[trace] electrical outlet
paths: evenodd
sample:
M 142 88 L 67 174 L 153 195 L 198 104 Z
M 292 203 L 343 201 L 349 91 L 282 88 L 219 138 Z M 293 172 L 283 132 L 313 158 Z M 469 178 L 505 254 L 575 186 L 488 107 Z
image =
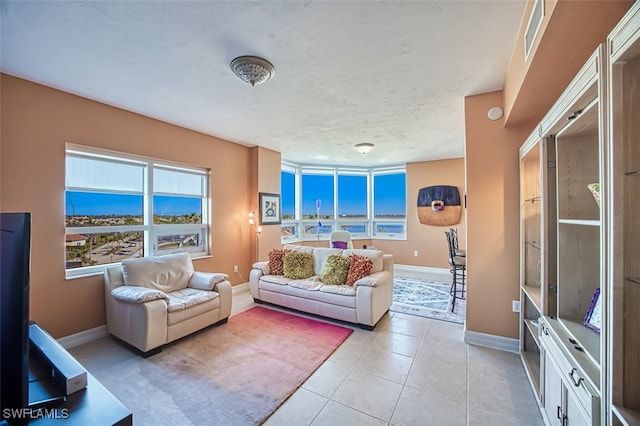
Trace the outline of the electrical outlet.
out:
M 233 270 L 236 274 L 237 273 L 239 272 L 239 268 L 238 265 L 234 265 Z
M 418 251 L 417 250 L 413 252 L 414 257 L 417 257 L 418 255 Z
M 520 311 L 520 301 L 518 300 L 513 300 L 512 303 L 512 311 L 516 313 L 519 313 Z

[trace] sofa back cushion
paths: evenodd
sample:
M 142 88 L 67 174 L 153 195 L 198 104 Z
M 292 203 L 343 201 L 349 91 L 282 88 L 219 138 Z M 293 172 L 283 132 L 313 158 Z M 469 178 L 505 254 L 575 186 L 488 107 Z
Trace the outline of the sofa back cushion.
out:
M 383 252 L 379 250 L 361 249 L 348 249 L 343 251 L 343 256 L 348 257 L 352 254 L 357 254 L 371 260 L 372 262 L 372 267 L 370 273 L 382 272 L 383 268 Z
M 289 252 L 284 255 L 284 277 L 292 279 L 304 279 L 312 277 L 314 275 L 312 255 L 309 253 L 297 252 Z
M 125 285 L 145 287 L 160 290 L 166 293 L 186 288 L 194 271 L 191 259 L 187 252 L 162 256 L 122 260 L 122 270 Z
M 320 279 L 324 284 L 341 285 L 345 284 L 349 267 L 349 259 L 335 253 L 334 255 L 330 255 L 325 263 Z
M 315 275 L 321 275 L 324 269 L 326 263 L 330 255 L 341 255 L 342 250 L 338 249 L 334 249 L 326 247 L 315 247 L 313 250 L 313 266 Z

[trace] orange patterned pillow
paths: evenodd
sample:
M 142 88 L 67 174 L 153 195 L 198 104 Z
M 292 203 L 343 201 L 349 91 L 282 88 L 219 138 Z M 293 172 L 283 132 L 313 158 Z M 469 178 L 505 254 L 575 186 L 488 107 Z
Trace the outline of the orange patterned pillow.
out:
M 373 264 L 372 260 L 364 256 L 356 254 L 350 254 L 349 257 L 349 267 L 346 282 L 345 284 L 351 286 L 358 280 L 370 274 Z
M 285 254 L 292 251 L 288 249 L 278 249 L 274 248 L 268 253 L 269 261 L 269 269 L 271 275 L 284 275 L 284 261 L 283 259 Z

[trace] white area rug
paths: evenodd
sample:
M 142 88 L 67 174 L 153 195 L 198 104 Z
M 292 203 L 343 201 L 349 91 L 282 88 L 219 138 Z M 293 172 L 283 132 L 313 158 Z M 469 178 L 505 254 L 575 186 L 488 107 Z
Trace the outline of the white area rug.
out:
M 394 280 L 393 302 L 391 311 L 457 323 L 464 323 L 466 312 L 466 300 L 462 299 L 456 299 L 455 307 L 452 313 L 451 308 L 452 299 L 449 293 L 451 287 L 451 283 L 413 277 L 406 277 L 395 275 Z

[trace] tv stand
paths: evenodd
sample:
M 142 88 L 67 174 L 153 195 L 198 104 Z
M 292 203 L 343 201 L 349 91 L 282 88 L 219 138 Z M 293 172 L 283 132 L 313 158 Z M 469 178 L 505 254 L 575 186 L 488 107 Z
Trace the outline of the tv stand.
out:
M 132 425 L 132 412 L 89 373 L 54 339 L 36 324 L 30 323 L 31 344 L 29 362 L 29 407 L 25 414 L 29 425 L 47 425 L 52 424 L 73 425 Z M 78 377 L 87 378 L 77 387 Z

